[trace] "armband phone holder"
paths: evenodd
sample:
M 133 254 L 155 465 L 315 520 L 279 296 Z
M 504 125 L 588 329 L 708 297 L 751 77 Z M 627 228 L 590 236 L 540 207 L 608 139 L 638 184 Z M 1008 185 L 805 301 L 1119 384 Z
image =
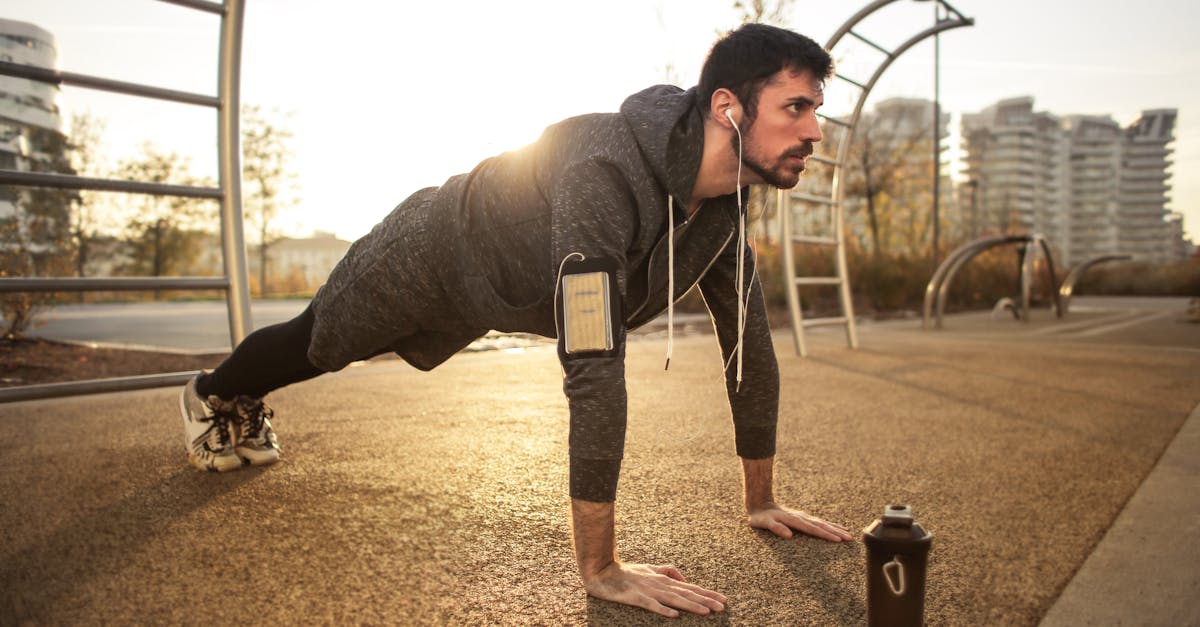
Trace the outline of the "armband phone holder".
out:
M 607 259 L 592 259 L 578 260 L 573 258 L 564 262 L 560 273 L 558 289 L 559 297 L 555 313 L 560 331 L 559 350 L 561 358 L 609 356 L 615 355 L 621 327 L 622 311 L 619 292 L 616 282 L 616 263 Z

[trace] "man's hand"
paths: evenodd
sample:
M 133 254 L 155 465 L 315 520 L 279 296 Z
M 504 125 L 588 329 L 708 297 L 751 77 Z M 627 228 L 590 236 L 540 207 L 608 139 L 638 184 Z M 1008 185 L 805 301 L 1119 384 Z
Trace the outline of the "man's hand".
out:
M 666 617 L 677 618 L 681 610 L 705 616 L 713 611 L 723 612 L 727 598 L 719 593 L 688 583 L 680 572 L 673 566 L 657 566 L 641 564 L 627 564 L 615 561 L 593 576 L 584 578 L 585 590 L 592 596 L 602 599 L 642 608 Z
M 773 457 L 761 459 L 742 459 L 744 482 L 744 497 L 746 510 L 751 527 L 767 530 L 782 538 L 791 538 L 795 531 L 834 542 L 851 541 L 853 537 L 846 528 L 800 511 L 780 506 L 774 502 L 773 491 Z
M 782 538 L 791 538 L 796 531 L 819 538 L 834 542 L 852 541 L 853 537 L 847 529 L 838 524 L 829 522 L 801 511 L 791 509 L 769 502 L 748 512 L 749 525 L 754 528 L 767 530 Z
M 658 566 L 622 563 L 617 557 L 614 529 L 614 504 L 610 502 L 593 502 L 572 498 L 572 513 L 575 548 L 581 576 L 587 593 L 598 598 L 643 608 L 661 615 L 674 618 L 679 616 L 679 610 L 705 615 L 713 611 L 723 611 L 727 597 L 686 582 L 681 573 L 673 566 Z

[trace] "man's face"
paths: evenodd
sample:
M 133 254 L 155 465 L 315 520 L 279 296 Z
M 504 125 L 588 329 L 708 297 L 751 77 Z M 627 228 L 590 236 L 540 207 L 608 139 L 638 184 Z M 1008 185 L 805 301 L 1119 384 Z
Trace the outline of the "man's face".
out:
M 816 111 L 824 102 L 822 83 L 806 70 L 798 74 L 786 68 L 773 76 L 761 89 L 757 105 L 757 115 L 741 132 L 743 163 L 759 180 L 748 177 L 746 182 L 767 184 L 787 190 L 796 186 L 801 172 L 805 169 L 807 157 L 813 153 L 813 143 L 821 141 L 822 135 Z M 736 156 L 738 138 L 733 138 L 733 149 Z

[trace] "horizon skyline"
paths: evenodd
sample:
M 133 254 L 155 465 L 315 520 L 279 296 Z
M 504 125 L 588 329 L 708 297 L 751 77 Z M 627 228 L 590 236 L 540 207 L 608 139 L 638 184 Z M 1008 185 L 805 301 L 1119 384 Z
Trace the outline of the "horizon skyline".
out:
M 242 73 L 243 103 L 292 112 L 293 160 L 304 202 L 282 225 L 292 236 L 320 230 L 355 240 L 412 191 L 471 169 L 480 159 L 533 142 L 545 126 L 566 117 L 594 111 L 613 111 L 623 97 L 668 75 L 683 87 L 694 83 L 701 54 L 719 30 L 736 26 L 731 4 L 693 6 L 678 0 L 662 0 L 648 9 L 630 0 L 607 12 L 537 0 L 518 1 L 510 8 L 468 2 L 470 22 L 447 23 L 433 7 L 379 7 L 358 1 L 333 14 L 279 0 L 250 0 L 247 4 Z M 981 0 L 959 0 L 953 4 L 977 25 L 941 34 L 941 107 L 951 115 L 949 155 L 960 152 L 960 115 L 976 113 L 1007 98 L 1033 97 L 1034 109 L 1062 117 L 1100 114 L 1125 128 L 1144 111 L 1167 108 L 1178 110 L 1167 209 L 1184 215 L 1185 238 L 1200 239 L 1200 187 L 1187 165 L 1200 162 L 1200 124 L 1188 124 L 1189 104 L 1200 103 L 1200 90 L 1178 81 L 1167 92 L 1136 89 L 1141 82 L 1189 72 L 1200 65 L 1195 45 L 1173 51 L 1170 39 L 1183 37 L 1177 21 L 1165 37 L 1124 40 L 1173 53 L 1174 64 L 1107 64 L 1103 54 L 992 56 L 986 43 L 972 46 L 972 39 L 1008 39 L 1002 18 L 1021 23 L 1019 6 L 1003 12 Z M 202 93 L 214 92 L 216 17 L 152 1 L 110 12 L 78 0 L 13 0 L 0 17 L 29 21 L 55 35 L 60 69 Z M 192 155 L 196 174 L 215 173 L 215 115 L 192 107 L 144 101 L 116 105 L 121 96 L 68 87 L 59 92 L 65 123 L 71 113 L 86 112 L 110 121 L 106 139 L 113 159 L 130 155 L 149 135 L 163 149 Z M 932 38 L 897 59 L 868 99 L 864 111 L 890 97 L 932 99 Z M 868 35 L 886 46 L 931 22 L 930 4 L 897 2 L 906 12 Z M 796 28 L 822 43 L 847 15 L 805 14 L 794 6 L 787 23 L 817 17 L 812 28 Z M 597 51 L 586 44 L 607 39 L 590 33 L 622 27 L 635 46 Z M 593 23 L 589 33 L 536 27 L 513 17 L 535 13 L 552 23 Z M 176 59 L 141 59 L 134 41 L 166 43 Z M 1116 77 L 1124 81 L 1102 99 L 1087 97 L 1093 89 L 1064 84 L 1085 79 L 1105 86 Z M 831 115 L 850 94 L 834 79 L 826 93 Z M 411 37 L 397 37 L 389 28 L 400 15 L 422 28 Z M 1147 7 L 1175 7 L 1200 16 L 1197 8 L 1175 0 L 1149 0 Z M 838 59 L 840 70 L 853 72 L 857 58 Z M 695 64 L 678 64 L 676 50 L 684 48 Z M 399 81 L 383 80 L 393 66 L 405 73 Z M 545 49 L 557 46 L 578 55 L 546 55 Z M 677 28 L 684 11 L 689 23 L 709 26 Z M 1114 50 L 1107 57 L 1129 58 L 1128 50 Z M 1015 73 L 1021 81 L 987 80 Z M 94 54 L 98 41 L 116 42 Z M 405 61 L 423 55 L 431 62 Z M 408 85 L 426 86 L 414 95 Z M 1179 98 L 1164 103 L 1164 92 Z M 401 59 L 399 66 L 379 59 Z M 1008 4 L 1034 6 L 1032 0 Z

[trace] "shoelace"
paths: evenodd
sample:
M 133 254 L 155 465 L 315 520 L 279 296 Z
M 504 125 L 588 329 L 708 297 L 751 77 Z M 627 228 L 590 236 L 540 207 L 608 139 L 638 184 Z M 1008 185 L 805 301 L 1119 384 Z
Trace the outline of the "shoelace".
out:
M 236 400 L 238 414 L 246 428 L 244 438 L 249 439 L 256 439 L 260 437 L 266 420 L 274 418 L 274 412 L 259 398 L 241 396 Z
M 218 397 L 210 396 L 206 403 L 214 414 L 210 419 L 211 425 L 207 433 L 206 443 L 212 451 L 220 450 L 228 446 L 231 442 L 230 427 L 234 419 L 234 415 Z

